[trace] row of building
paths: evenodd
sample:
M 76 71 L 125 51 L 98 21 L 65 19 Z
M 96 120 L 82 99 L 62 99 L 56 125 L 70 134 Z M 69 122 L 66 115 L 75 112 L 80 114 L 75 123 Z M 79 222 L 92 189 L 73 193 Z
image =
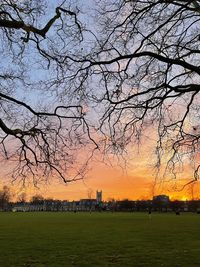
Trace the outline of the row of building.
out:
M 14 212 L 20 211 L 24 212 L 39 211 L 71 211 L 75 212 L 82 211 L 90 211 L 88 212 L 97 211 L 147 211 L 149 212 L 154 211 L 163 212 L 172 211 L 177 212 L 189 211 L 196 212 L 200 213 L 200 200 L 186 201 L 170 201 L 169 197 L 165 195 L 156 196 L 151 200 L 145 200 L 133 201 L 128 199 L 119 201 L 102 201 L 102 191 L 96 191 L 96 199 L 82 199 L 78 201 L 70 201 L 50 200 L 46 199 L 35 202 L 25 202 L 11 203 L 9 206 L 9 210 L 12 210 Z
M 50 200 L 46 199 L 37 201 L 35 202 L 23 202 L 13 203 L 12 206 L 12 211 L 16 212 L 17 211 L 22 211 L 26 212 L 31 211 L 89 211 L 102 210 L 104 205 L 105 205 L 103 201 L 102 200 L 102 191 L 96 191 L 96 198 L 94 199 L 91 198 L 87 199 L 82 199 L 78 201 L 70 201 Z

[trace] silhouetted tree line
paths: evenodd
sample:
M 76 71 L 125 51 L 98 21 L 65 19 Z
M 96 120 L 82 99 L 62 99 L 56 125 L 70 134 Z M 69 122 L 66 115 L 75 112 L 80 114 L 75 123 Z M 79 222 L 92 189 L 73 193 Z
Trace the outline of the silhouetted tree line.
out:
M 146 212 L 150 212 L 154 211 L 159 212 L 168 212 L 166 211 L 180 212 L 185 211 L 196 212 L 200 213 L 200 200 L 181 201 L 179 200 L 170 201 L 170 200 L 166 202 L 157 200 L 142 200 L 134 201 L 126 199 L 123 199 L 125 200 L 108 202 L 107 205 L 107 210 L 115 211 L 119 211 Z
M 181 201 L 179 200 L 170 201 L 166 195 L 164 199 L 163 196 L 158 196 L 151 200 L 139 200 L 135 201 L 127 199 L 121 200 L 113 200 L 105 202 L 100 203 L 95 205 L 95 211 L 105 211 L 120 212 L 118 211 L 127 212 L 167 212 L 172 211 L 177 213 L 185 211 L 194 212 L 200 213 L 200 200 Z M 31 210 L 46 211 L 65 211 L 67 210 L 76 211 L 80 210 L 79 201 L 70 202 L 66 200 L 65 201 L 57 200 L 50 198 L 45 198 L 41 195 L 37 194 L 31 197 L 30 201 L 26 201 L 26 194 L 22 193 L 18 196 L 17 201 L 11 202 L 12 194 L 9 187 L 5 186 L 0 191 L 0 211 L 10 211 L 17 207 L 21 207 L 22 212 L 24 207 L 30 206 L 35 208 Z M 68 206 L 72 207 L 69 209 L 67 209 Z

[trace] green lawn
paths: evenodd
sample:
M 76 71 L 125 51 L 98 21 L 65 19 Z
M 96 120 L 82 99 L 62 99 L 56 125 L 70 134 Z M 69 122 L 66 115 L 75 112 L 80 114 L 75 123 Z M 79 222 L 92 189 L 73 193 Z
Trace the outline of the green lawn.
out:
M 138 267 L 142 266 L 151 267 L 164 266 L 175 267 L 196 267 L 200 266 L 200 215 L 184 213 L 179 216 L 172 214 L 153 214 L 150 220 L 148 214 L 142 213 L 52 213 L 43 212 L 39 213 L 6 213 L 0 212 L 0 267 L 61 267 L 76 266 L 80 267 L 117 266 L 128 267 L 126 266 Z

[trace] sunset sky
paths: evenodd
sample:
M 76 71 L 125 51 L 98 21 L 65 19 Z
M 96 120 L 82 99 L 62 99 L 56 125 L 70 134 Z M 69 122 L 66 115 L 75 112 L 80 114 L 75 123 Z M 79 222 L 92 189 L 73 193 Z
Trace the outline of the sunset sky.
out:
M 199 182 L 182 188 L 187 182 L 191 180 L 190 175 L 192 176 L 191 168 L 184 169 L 183 172 L 177 175 L 177 179 L 171 180 L 167 176 L 163 177 L 161 173 L 156 179 L 156 169 L 154 168 L 155 160 L 154 150 L 155 148 L 155 140 L 146 136 L 143 141 L 142 145 L 138 148 L 136 144 L 131 147 L 128 155 L 123 162 L 123 160 L 117 161 L 115 156 L 110 156 L 110 160 L 105 162 L 94 160 L 90 162 L 89 167 L 90 169 L 85 177 L 82 181 L 71 182 L 66 185 L 63 181 L 54 178 L 46 184 L 41 184 L 38 189 L 31 186 L 22 189 L 17 180 L 14 184 L 10 183 L 10 176 L 5 174 L 9 172 L 1 166 L 2 185 L 9 185 L 14 193 L 14 200 L 22 192 L 26 192 L 28 198 L 35 194 L 40 194 L 47 198 L 51 198 L 65 200 L 78 200 L 82 198 L 88 198 L 88 192 L 92 190 L 92 197 L 96 198 L 96 190 L 103 190 L 103 198 L 105 201 L 111 199 L 126 199 L 126 198 L 134 200 L 143 199 L 152 199 L 153 195 L 164 194 L 169 195 L 171 199 L 179 199 L 184 200 L 200 197 Z
M 81 198 L 88 198 L 88 190 L 92 189 L 93 193 L 92 195 L 95 199 L 96 190 L 103 190 L 103 200 L 113 199 L 124 199 L 126 198 L 135 200 L 140 199 L 152 199 L 153 195 L 164 194 L 169 195 L 171 199 L 179 199 L 183 200 L 200 197 L 199 184 L 198 182 L 194 184 L 183 187 L 188 181 L 193 180 L 191 168 L 184 169 L 180 174 L 177 174 L 177 178 L 173 180 L 163 176 L 162 172 L 159 177 L 156 178 L 156 171 L 154 167 L 155 160 L 155 156 L 153 152 L 154 147 L 148 146 L 141 148 L 141 152 L 132 152 L 132 156 L 127 158 L 126 167 L 123 161 L 119 163 L 112 161 L 113 166 L 100 162 L 95 162 L 91 163 L 91 169 L 88 173 L 83 181 L 72 182 L 65 186 L 62 181 L 55 181 L 50 185 L 41 189 L 41 193 L 47 196 L 54 198 L 73 200 L 77 200 Z
M 88 190 L 92 191 L 93 193 L 92 197 L 95 198 L 96 190 L 103 190 L 103 199 L 107 200 L 112 198 L 117 199 L 151 199 L 154 195 L 163 194 L 167 194 L 173 199 L 183 199 L 200 198 L 199 187 L 198 181 L 185 187 L 184 186 L 193 179 L 194 175 L 192 172 L 194 158 L 190 161 L 186 160 L 183 167 L 181 163 L 182 158 L 176 162 L 179 168 L 176 178 L 169 173 L 165 173 L 166 164 L 170 157 L 169 155 L 163 158 L 159 174 L 154 167 L 156 162 L 155 150 L 157 138 L 156 125 L 151 125 L 153 120 L 157 126 L 157 132 L 159 127 L 158 128 L 157 116 L 151 121 L 148 117 L 145 123 L 149 123 L 142 135 L 139 146 L 131 141 L 132 135 L 130 135 L 130 139 L 126 138 L 122 135 L 125 146 L 130 141 L 130 145 L 126 148 L 128 153 L 124 153 L 118 160 L 110 150 L 103 160 L 103 150 L 100 150 L 96 156 L 96 153 L 88 165 L 89 169 L 83 180 L 73 182 L 66 184 L 60 179 L 53 178 L 48 181 L 48 184 L 38 184 L 38 188 L 34 188 L 33 185 L 23 188 L 19 185 L 18 181 L 11 183 L 11 176 L 12 162 L 8 163 L 4 161 L 0 162 L 0 170 L 1 186 L 6 185 L 11 187 L 16 199 L 18 194 L 22 192 L 26 192 L 29 198 L 34 194 L 40 194 L 47 198 L 49 197 L 57 199 L 68 200 L 77 200 L 81 198 L 88 198 Z M 66 106 L 82 104 L 84 116 L 88 121 L 87 127 L 93 119 L 94 126 L 100 123 L 101 126 L 101 118 L 103 118 L 104 108 L 105 102 L 99 100 L 100 103 L 98 108 L 96 108 L 96 103 L 90 103 L 91 100 L 85 101 L 78 98 L 73 94 L 79 89 L 74 89 L 69 99 L 68 97 L 66 88 L 70 87 L 68 83 L 61 83 L 60 88 L 53 87 L 52 85 L 46 88 L 44 81 L 48 81 L 47 84 L 53 79 L 57 81 L 51 84 L 59 84 L 53 65 L 49 72 L 49 66 L 44 67 L 40 55 L 37 58 L 34 53 L 31 46 L 26 50 L 30 49 L 30 58 L 25 56 L 27 66 L 25 71 L 29 72 L 31 82 L 35 83 L 37 90 L 29 90 L 25 87 L 21 89 L 21 85 L 16 84 L 17 91 L 16 89 L 15 97 L 22 100 L 27 98 L 27 103 L 33 108 L 41 108 L 41 103 L 44 104 L 44 110 L 46 110 L 46 105 L 51 111 L 51 116 L 54 111 L 54 106 L 62 104 L 54 100 L 61 101 L 61 99 Z M 80 12 L 79 18 L 85 26 L 87 26 L 89 30 L 83 33 L 86 40 L 84 49 L 81 52 L 85 49 L 86 54 L 90 41 L 94 46 L 94 34 L 89 35 L 89 31 L 91 28 L 95 34 L 97 30 L 97 20 L 94 12 L 95 4 L 93 0 L 86 1 L 82 1 L 75 1 L 78 6 L 79 4 L 83 12 Z M 127 118 L 121 117 L 115 121 L 115 116 L 112 122 L 112 127 L 105 127 L 103 138 L 109 139 L 108 143 L 113 145 L 112 140 L 114 134 L 114 141 L 118 140 L 118 135 L 115 136 L 115 126 L 121 119 L 121 121 L 117 129 L 121 130 L 120 126 L 132 121 L 129 117 L 130 115 L 137 118 L 138 114 L 133 112 L 130 107 L 131 113 L 127 112 Z M 94 90 L 94 94 L 91 94 L 89 99 L 94 99 L 95 94 L 103 95 L 96 98 L 105 100 L 104 89 L 106 88 L 101 89 L 99 77 L 95 76 L 94 78 L 89 79 L 84 88 L 86 96 L 88 94 L 87 90 L 91 91 Z M 183 98 L 181 101 L 176 103 L 175 108 L 170 101 L 165 101 L 166 109 L 164 109 L 163 114 L 167 111 L 172 113 L 177 119 L 184 109 L 187 101 Z M 138 89 L 134 82 L 130 87 L 128 81 L 123 84 L 124 95 L 126 92 L 127 95 L 136 94 Z M 189 134 L 193 135 L 192 126 L 198 127 L 198 119 L 191 117 L 185 121 L 186 127 Z M 41 24 L 48 20 L 48 16 L 52 17 L 52 13 L 57 5 L 63 2 L 59 0 L 56 0 L 49 4 L 48 8 L 51 12 L 42 19 L 41 20 Z M 109 79 L 106 84 L 110 86 L 110 97 L 116 94 L 119 83 L 114 79 L 110 85 Z M 94 135 L 94 140 L 97 136 L 97 141 L 99 141 L 102 130 L 99 126 L 91 127 Z M 84 153 L 88 152 L 77 151 L 78 159 L 86 157 Z M 13 143 L 8 139 L 8 147 L 11 151 L 15 149 Z M 134 123 L 134 131 L 135 131 L 133 140 L 137 139 L 137 123 Z M 10 61 L 4 59 L 4 68 L 10 67 Z M 146 75 L 146 79 L 143 83 L 143 87 L 149 78 L 151 84 L 151 75 Z M 74 151 L 70 145 L 66 147 L 66 151 Z M 67 116 L 78 117 L 78 114 L 71 116 L 75 113 L 74 109 L 70 116 L 66 112 Z M 109 122 L 110 124 L 110 117 L 106 115 L 105 124 Z M 62 117 L 65 111 L 61 109 L 59 117 Z M 67 131 L 70 124 L 66 124 L 63 128 Z M 40 88 L 41 84 L 44 84 L 45 92 Z M 11 119 L 16 112 L 13 108 L 13 114 L 9 115 Z M 198 101 L 196 104 L 196 113 L 198 113 Z M 72 52 L 76 50 L 70 43 Z M 111 70 L 115 70 L 116 66 L 110 66 Z M 71 103 L 71 97 L 75 99 L 75 103 Z M 93 129 L 101 129 L 100 134 Z M 121 62 L 121 69 L 126 62 Z M 180 70 L 175 68 L 175 69 L 175 75 Z M 79 137 L 77 144 L 82 144 Z M 69 156 L 69 162 L 74 160 L 70 156 Z M 61 156 L 58 161 L 56 157 L 56 163 L 61 161 Z M 139 117 L 141 122 L 143 120 L 141 114 Z M 136 62 L 132 62 L 129 66 L 130 67 L 132 63 L 134 67 Z M 99 72 L 94 69 L 91 73 Z M 173 136 L 173 128 L 168 130 L 170 130 Z M 143 121 L 142 125 L 140 129 L 143 131 Z M 83 146 L 83 151 L 88 149 Z M 80 131 L 79 136 L 84 135 Z M 167 141 L 171 142 L 171 136 Z M 134 76 L 131 71 L 130 77 Z M 136 46 L 138 41 L 137 37 L 137 42 L 133 44 Z M 169 122 L 171 119 L 171 115 L 169 115 Z M 10 123 L 12 129 L 14 124 Z M 59 48 L 62 53 L 63 48 Z M 150 99 L 148 94 L 146 99 Z M 90 135 L 85 129 L 85 133 Z M 93 141 L 90 137 L 88 141 Z M 65 152 L 61 147 L 61 151 L 65 153 Z M 53 32 L 49 31 L 50 36 Z M 99 114 L 101 110 L 102 107 L 102 114 Z M 5 111 L 5 116 L 7 119 L 7 115 Z M 53 117 L 58 115 L 54 113 Z M 75 131 L 73 127 L 70 129 Z M 37 146 L 38 150 L 41 146 Z M 65 168 L 65 172 L 69 169 Z M 74 78 L 75 83 L 76 85 L 76 79 Z M 116 101 L 114 96 L 114 103 Z M 86 112 L 90 113 L 88 116 Z M 71 165 L 75 164 L 73 161 Z M 132 48 L 132 44 L 129 46 Z M 17 68 L 15 64 L 14 68 Z M 40 83 L 37 83 L 39 79 Z M 119 110 L 121 107 L 119 104 Z M 48 127 L 48 133 L 50 132 Z M 67 47 L 68 50 L 69 43 Z M 40 85 L 38 89 L 38 84 Z M 69 139 L 71 140 L 71 135 Z
M 131 171 L 131 169 L 124 173 L 120 167 L 115 166 L 113 167 L 100 163 L 94 167 L 82 181 L 73 182 L 66 185 L 61 181 L 54 180 L 48 185 L 42 185 L 38 188 L 28 188 L 20 190 L 17 192 L 25 191 L 30 196 L 34 194 L 41 194 L 45 197 L 48 197 L 56 199 L 69 200 L 78 200 L 82 198 L 88 198 L 88 191 L 92 189 L 92 197 L 95 198 L 96 190 L 103 190 L 103 200 L 116 199 L 124 199 L 126 198 L 135 200 L 140 199 L 152 199 L 153 194 L 155 195 L 160 194 L 165 194 L 169 195 L 171 199 L 180 199 L 184 200 L 192 198 L 192 190 L 191 186 L 188 186 L 184 189 L 181 188 L 181 184 L 187 183 L 187 180 L 178 183 L 177 189 L 174 189 L 174 181 L 170 184 L 169 182 L 157 183 L 156 189 L 153 193 L 153 187 L 155 178 L 153 174 L 153 170 L 149 167 L 142 166 L 141 161 L 135 161 L 135 166 Z M 196 183 L 193 190 L 193 198 L 199 198 L 200 196 L 198 188 L 200 186 Z M 15 192 L 17 186 L 13 185 Z

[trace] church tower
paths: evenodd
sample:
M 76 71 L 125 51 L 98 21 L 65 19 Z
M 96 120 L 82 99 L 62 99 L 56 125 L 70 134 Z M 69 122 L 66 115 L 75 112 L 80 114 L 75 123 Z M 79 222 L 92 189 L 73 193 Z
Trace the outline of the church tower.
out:
M 96 193 L 96 199 L 97 203 L 101 203 L 102 201 L 102 190 L 100 191 L 97 190 Z

